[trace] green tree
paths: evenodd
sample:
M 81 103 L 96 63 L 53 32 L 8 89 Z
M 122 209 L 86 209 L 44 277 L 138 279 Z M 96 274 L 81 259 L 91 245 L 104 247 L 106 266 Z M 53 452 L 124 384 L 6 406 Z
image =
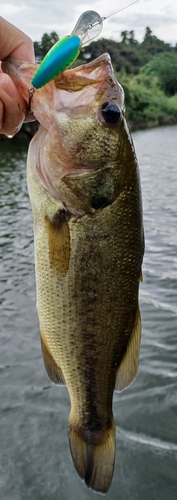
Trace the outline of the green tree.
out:
M 128 40 L 131 46 L 132 45 L 137 45 L 138 43 L 136 39 L 135 38 L 134 30 L 130 30 L 132 31 L 129 31 L 129 36 Z
M 42 36 L 41 45 L 42 50 L 44 55 L 48 54 L 47 53 L 50 49 L 59 39 L 59 38 L 56 32 L 51 32 L 49 35 L 46 33 Z
M 161 54 L 156 55 L 149 63 L 142 68 L 142 73 L 157 78 L 159 88 L 163 90 L 166 95 L 172 96 L 177 94 L 177 52 L 166 52 Z
M 126 115 L 132 129 L 137 129 L 161 125 L 166 124 L 177 123 L 177 99 L 174 97 L 167 97 L 162 90 L 159 89 L 156 79 L 149 75 L 145 75 L 140 72 L 139 75 L 131 77 L 124 73 L 120 73 L 116 75 L 118 80 L 123 87 L 125 95 Z
M 141 63 L 140 59 L 141 55 L 136 46 L 125 43 L 104 39 L 100 39 L 99 41 L 93 42 L 88 46 L 84 47 L 80 54 L 80 58 L 83 58 L 83 63 L 91 61 L 105 52 L 107 52 L 110 54 L 112 63 L 116 71 L 125 70 L 127 73 L 138 74 Z
M 153 56 L 159 53 L 167 51 L 171 51 L 172 49 L 170 44 L 166 43 L 158 38 L 154 35 L 153 36 L 152 30 L 148 27 L 146 27 L 145 34 L 143 41 L 140 45 L 140 49 L 142 53 L 142 59 L 144 64 L 150 60 L 151 60 Z
M 128 35 L 128 31 L 126 30 L 124 31 L 122 31 L 120 35 L 121 37 L 121 42 L 124 43 L 129 43 Z
M 148 27 L 147 26 L 145 30 L 144 41 L 148 40 L 152 38 L 152 30 Z
M 36 58 L 39 63 L 45 56 L 50 49 L 59 39 L 59 38 L 56 32 L 51 32 L 50 34 L 44 33 L 42 37 L 41 42 L 34 42 L 34 46 Z

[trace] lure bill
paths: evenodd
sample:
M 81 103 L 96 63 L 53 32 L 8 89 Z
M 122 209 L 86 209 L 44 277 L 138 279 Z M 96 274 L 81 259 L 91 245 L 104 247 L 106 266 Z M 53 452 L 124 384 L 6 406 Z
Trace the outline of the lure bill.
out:
M 58 76 L 64 71 L 69 68 L 72 63 L 76 60 L 83 46 L 93 40 L 101 33 L 104 21 L 110 17 L 134 4 L 140 0 L 136 0 L 125 7 L 106 17 L 101 17 L 97 12 L 90 10 L 83 13 L 79 18 L 71 34 L 71 35 L 64 37 L 60 40 L 52 47 L 44 58 L 36 72 L 31 82 L 33 87 L 37 89 L 42 87 Z

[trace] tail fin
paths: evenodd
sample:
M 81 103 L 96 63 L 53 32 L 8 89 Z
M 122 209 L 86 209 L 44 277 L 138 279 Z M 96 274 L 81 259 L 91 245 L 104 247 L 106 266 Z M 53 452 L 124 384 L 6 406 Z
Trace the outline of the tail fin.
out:
M 85 482 L 87 486 L 97 492 L 104 494 L 108 491 L 111 483 L 113 474 L 115 457 L 115 429 L 114 420 L 112 423 L 112 427 L 106 431 L 102 431 L 98 433 L 94 432 L 87 432 L 72 425 L 71 419 L 69 425 L 69 437 L 71 453 L 75 467 L 79 475 Z

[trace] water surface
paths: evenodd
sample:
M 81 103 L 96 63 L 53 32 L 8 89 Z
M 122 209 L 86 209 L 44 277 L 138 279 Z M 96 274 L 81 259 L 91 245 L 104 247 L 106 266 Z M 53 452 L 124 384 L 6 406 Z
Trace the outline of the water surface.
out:
M 87 489 L 75 471 L 70 454 L 67 433 L 67 424 L 70 407 L 67 389 L 52 386 L 44 370 L 40 347 L 38 320 L 35 305 L 35 288 L 32 216 L 27 192 L 25 167 L 27 147 L 17 141 L 0 142 L 0 235 L 1 239 L 0 256 L 0 346 L 0 484 L 0 497 L 4 500 L 88 500 L 101 497 Z M 142 182 L 146 247 L 140 296 L 143 330 L 140 363 L 137 378 L 131 387 L 122 393 L 114 395 L 114 411 L 117 433 L 117 450 L 114 477 L 106 499 L 111 500 L 177 500 L 177 293 L 177 247 L 176 224 L 177 192 L 177 126 L 137 132 L 133 136 L 140 166 Z

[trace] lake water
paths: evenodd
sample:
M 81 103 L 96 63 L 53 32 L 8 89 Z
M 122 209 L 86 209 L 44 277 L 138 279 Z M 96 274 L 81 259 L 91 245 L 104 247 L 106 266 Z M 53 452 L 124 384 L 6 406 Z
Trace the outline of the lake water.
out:
M 35 305 L 35 278 L 34 273 L 32 216 L 27 192 L 25 167 L 27 147 L 17 141 L 0 142 L 0 234 L 1 238 L 0 261 L 0 347 L 0 499 L 5 500 L 89 500 L 101 497 L 88 490 L 75 471 L 70 454 L 67 433 L 67 426 L 70 407 L 66 388 L 59 388 L 52 385 L 48 379 L 44 369 L 40 347 L 38 320 Z M 140 304 L 143 328 L 140 363 L 137 378 L 131 387 L 122 393 L 114 395 L 114 411 L 117 433 L 117 447 L 114 477 L 106 499 L 111 500 L 177 500 L 177 276 L 177 126 L 137 132 L 133 136 L 140 166 L 143 196 L 146 249 L 143 268 L 143 281 L 140 292 Z

